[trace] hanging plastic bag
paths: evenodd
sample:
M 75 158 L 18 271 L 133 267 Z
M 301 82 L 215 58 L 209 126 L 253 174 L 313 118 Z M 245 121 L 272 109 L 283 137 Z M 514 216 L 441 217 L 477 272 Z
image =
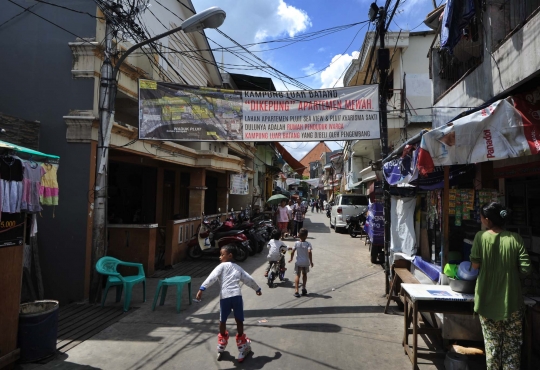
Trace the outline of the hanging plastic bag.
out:
M 448 276 L 450 278 L 457 279 L 458 265 L 456 264 L 451 264 L 449 263 L 445 265 L 444 270 L 444 274 Z

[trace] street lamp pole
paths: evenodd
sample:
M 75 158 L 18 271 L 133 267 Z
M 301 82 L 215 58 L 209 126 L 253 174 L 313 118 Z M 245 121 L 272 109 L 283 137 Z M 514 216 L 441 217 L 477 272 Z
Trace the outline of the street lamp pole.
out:
M 113 67 L 111 61 L 113 38 L 113 24 L 111 19 L 106 19 L 105 42 L 105 58 L 101 69 L 99 111 L 98 145 L 96 163 L 96 173 L 94 189 L 94 200 L 92 236 L 92 257 L 91 262 L 92 270 L 90 288 L 90 302 L 94 304 L 101 293 L 100 276 L 94 267 L 97 261 L 106 254 L 106 237 L 107 233 L 106 226 L 107 204 L 107 172 L 109 148 L 112 127 L 114 122 L 114 112 L 115 102 L 118 85 L 117 80 L 120 67 L 127 57 L 134 51 L 152 42 L 182 30 L 186 33 L 198 31 L 208 28 L 216 28 L 222 25 L 227 13 L 217 7 L 211 7 L 186 19 L 180 26 L 133 45 L 120 57 Z

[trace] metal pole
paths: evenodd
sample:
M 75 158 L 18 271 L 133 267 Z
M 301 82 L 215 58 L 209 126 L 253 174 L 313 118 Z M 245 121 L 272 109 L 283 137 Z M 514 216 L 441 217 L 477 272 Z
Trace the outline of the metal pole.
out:
M 110 129 L 112 126 L 111 120 L 114 120 L 114 115 L 111 108 L 113 83 L 113 69 L 110 57 L 113 51 L 113 25 L 111 21 L 107 19 L 105 33 L 105 57 L 101 70 L 99 104 L 99 117 L 98 140 L 96 163 L 96 170 L 94 190 L 92 237 L 91 279 L 90 286 L 89 299 L 90 303 L 96 303 L 100 296 L 101 290 L 100 275 L 94 267 L 97 261 L 106 254 L 106 243 L 107 239 L 106 220 L 107 177 L 108 147 L 110 139 Z
M 378 65 L 379 71 L 379 88 L 380 100 L 379 104 L 380 114 L 380 128 L 381 158 L 386 158 L 388 154 L 388 134 L 387 111 L 387 78 L 388 70 L 382 68 L 380 61 Z M 384 219 L 384 248 L 385 292 L 389 295 L 390 285 L 389 281 L 390 275 L 389 257 L 390 247 L 390 210 L 391 206 L 390 202 L 389 183 L 383 180 Z M 385 31 L 386 9 L 382 7 L 379 10 L 379 17 L 378 24 L 380 40 L 380 50 L 385 48 Z

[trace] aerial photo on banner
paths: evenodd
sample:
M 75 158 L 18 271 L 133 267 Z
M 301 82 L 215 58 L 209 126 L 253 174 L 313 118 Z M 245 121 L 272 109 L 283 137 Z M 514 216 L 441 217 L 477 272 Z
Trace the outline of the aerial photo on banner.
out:
M 140 79 L 139 84 L 139 138 L 149 140 L 194 141 L 315 141 L 331 140 L 364 140 L 380 139 L 379 120 L 378 85 L 371 85 L 319 90 L 277 91 L 239 91 L 188 86 Z

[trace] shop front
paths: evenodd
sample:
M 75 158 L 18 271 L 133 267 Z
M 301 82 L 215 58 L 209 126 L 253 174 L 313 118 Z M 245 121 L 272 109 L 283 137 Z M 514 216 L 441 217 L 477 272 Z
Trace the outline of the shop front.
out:
M 126 151 L 111 149 L 108 182 L 108 231 L 109 239 L 107 255 L 132 262 L 142 263 L 147 276 L 151 276 L 155 270 L 178 262 L 186 257 L 187 242 L 192 236 L 203 212 L 208 215 L 216 215 L 218 211 L 225 212 L 228 205 L 229 172 L 225 170 L 207 168 L 191 167 Z
M 531 359 L 530 345 L 534 342 L 531 326 L 539 285 L 537 244 L 540 227 L 538 212 L 540 207 L 539 144 L 534 135 L 540 124 L 527 115 L 532 110 L 519 95 L 506 100 L 498 101 L 459 119 L 444 127 L 425 133 L 404 145 L 401 152 L 383 160 L 385 180 L 394 187 L 392 199 L 390 256 L 392 285 L 389 292 L 389 299 L 401 299 L 414 315 L 423 312 L 417 307 L 425 306 L 424 319 L 439 331 L 444 340 L 468 340 L 482 342 L 483 337 L 478 318 L 472 310 L 474 298 L 474 286 L 462 291 L 454 281 L 460 280 L 450 268 L 468 260 L 475 235 L 481 230 L 480 207 L 486 203 L 499 202 L 515 211 L 507 229 L 519 233 L 532 260 L 533 273 L 522 281 L 523 300 L 528 308 L 524 327 L 525 353 L 527 360 Z M 413 288 L 408 284 L 399 289 L 399 282 L 407 278 L 405 273 L 394 272 L 405 265 L 417 287 Z M 406 351 L 415 365 L 417 348 L 410 350 L 406 344 Z M 432 300 L 445 301 L 441 306 L 420 303 Z M 405 328 L 417 326 L 409 319 L 406 311 Z

